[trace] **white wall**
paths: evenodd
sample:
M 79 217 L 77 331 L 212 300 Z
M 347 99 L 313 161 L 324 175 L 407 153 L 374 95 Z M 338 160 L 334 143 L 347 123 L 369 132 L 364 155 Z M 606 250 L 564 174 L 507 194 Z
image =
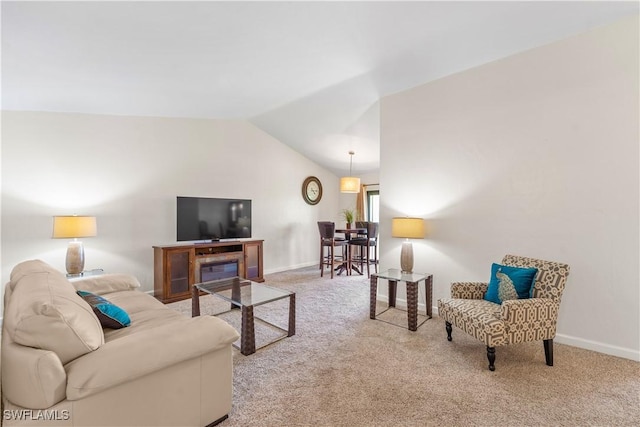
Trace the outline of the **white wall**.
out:
M 152 246 L 175 243 L 175 201 L 177 195 L 253 199 L 253 238 L 264 239 L 264 266 L 267 273 L 315 263 L 317 259 L 317 220 L 338 219 L 339 205 L 338 177 L 268 135 L 246 121 L 202 120 L 153 118 L 3 111 L 2 116 L 2 284 L 6 283 L 15 264 L 27 259 L 40 258 L 63 271 L 67 241 L 52 238 L 52 216 L 78 213 L 97 216 L 98 237 L 85 239 L 86 269 L 103 268 L 108 272 L 134 273 L 140 280 L 145 291 L 153 288 L 153 263 Z M 324 196 L 317 206 L 306 205 L 301 196 L 301 183 L 309 175 L 317 175 L 323 184 Z
M 570 263 L 571 272 L 561 306 L 557 341 L 640 361 L 639 228 L 639 160 L 638 17 L 621 22 L 424 85 L 383 99 L 381 109 L 381 267 L 398 267 L 400 240 L 390 238 L 390 217 L 397 215 L 414 215 L 426 218 L 431 228 L 427 239 L 414 242 L 415 271 L 434 273 L 434 301 L 449 295 L 449 283 L 455 280 L 488 280 L 490 265 L 510 253 Z

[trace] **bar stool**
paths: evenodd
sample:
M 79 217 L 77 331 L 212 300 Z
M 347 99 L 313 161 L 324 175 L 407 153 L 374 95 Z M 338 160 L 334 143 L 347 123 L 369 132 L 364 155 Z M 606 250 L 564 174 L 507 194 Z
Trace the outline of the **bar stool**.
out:
M 334 278 L 334 267 L 337 262 L 347 262 L 348 269 L 350 267 L 349 260 L 347 256 L 348 250 L 347 240 L 335 237 L 335 223 L 327 221 L 318 221 L 318 226 L 320 237 L 320 263 L 321 277 L 323 277 L 324 269 L 325 266 L 329 266 L 331 271 L 331 278 Z M 338 257 L 335 252 L 335 248 L 341 248 L 341 253 Z M 341 261 L 337 261 L 337 257 L 341 259 Z M 325 248 L 327 249 L 327 253 L 325 255 Z
M 359 235 L 349 241 L 350 247 L 358 247 L 358 251 L 355 251 L 350 248 L 351 258 L 351 263 L 357 263 L 362 270 L 363 264 L 366 264 L 367 270 L 367 276 L 370 277 L 370 264 L 373 263 L 375 267 L 375 272 L 378 272 L 377 266 L 378 264 L 377 254 L 378 232 L 379 224 L 376 222 L 362 222 L 355 225 L 359 228 L 366 228 L 367 230 L 366 235 Z M 371 258 L 371 252 L 373 252 L 373 258 Z

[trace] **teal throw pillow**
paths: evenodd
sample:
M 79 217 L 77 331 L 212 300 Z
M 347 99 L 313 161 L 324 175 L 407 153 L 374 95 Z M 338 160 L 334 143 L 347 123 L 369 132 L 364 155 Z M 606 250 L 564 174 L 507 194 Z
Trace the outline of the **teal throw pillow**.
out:
M 104 328 L 119 329 L 130 325 L 130 318 L 126 311 L 102 297 L 93 293 L 79 290 L 77 294 L 85 300 L 90 305 Z
M 499 304 L 504 300 L 529 298 L 533 295 L 534 280 L 538 270 L 537 268 L 524 268 L 508 266 L 492 263 L 491 276 L 487 291 L 483 299 Z

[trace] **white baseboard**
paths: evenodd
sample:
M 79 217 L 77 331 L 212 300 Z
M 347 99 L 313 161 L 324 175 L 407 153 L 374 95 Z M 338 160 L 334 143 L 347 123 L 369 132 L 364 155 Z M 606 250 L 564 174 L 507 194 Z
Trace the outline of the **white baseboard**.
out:
M 616 346 L 604 343 L 584 339 L 566 335 L 564 334 L 557 334 L 554 340 L 555 342 L 602 353 L 640 362 L 640 351 Z
M 554 342 L 597 352 L 640 362 L 640 351 L 632 349 L 620 347 L 604 343 L 584 339 L 562 334 L 557 334 L 554 340 Z M 397 299 L 396 306 L 403 309 L 406 309 L 406 300 Z M 434 317 L 439 315 L 437 306 L 432 307 L 432 312 Z M 424 312 L 425 310 L 425 304 L 419 302 L 418 306 L 418 310 Z M 385 297 L 378 300 L 383 303 L 387 303 L 386 295 Z
M 284 266 L 279 268 L 269 269 L 264 271 L 264 275 L 282 272 L 300 268 L 309 267 L 314 265 L 318 266 L 318 261 L 312 261 L 314 262 L 310 262 L 302 263 L 290 266 Z

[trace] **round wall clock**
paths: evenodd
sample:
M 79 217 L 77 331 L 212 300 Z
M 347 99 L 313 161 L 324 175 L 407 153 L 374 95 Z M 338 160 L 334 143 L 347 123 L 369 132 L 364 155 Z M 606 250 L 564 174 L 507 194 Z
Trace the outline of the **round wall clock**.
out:
M 305 179 L 302 186 L 302 195 L 305 202 L 311 205 L 317 204 L 321 200 L 322 194 L 322 186 L 320 180 L 314 176 L 310 176 Z

